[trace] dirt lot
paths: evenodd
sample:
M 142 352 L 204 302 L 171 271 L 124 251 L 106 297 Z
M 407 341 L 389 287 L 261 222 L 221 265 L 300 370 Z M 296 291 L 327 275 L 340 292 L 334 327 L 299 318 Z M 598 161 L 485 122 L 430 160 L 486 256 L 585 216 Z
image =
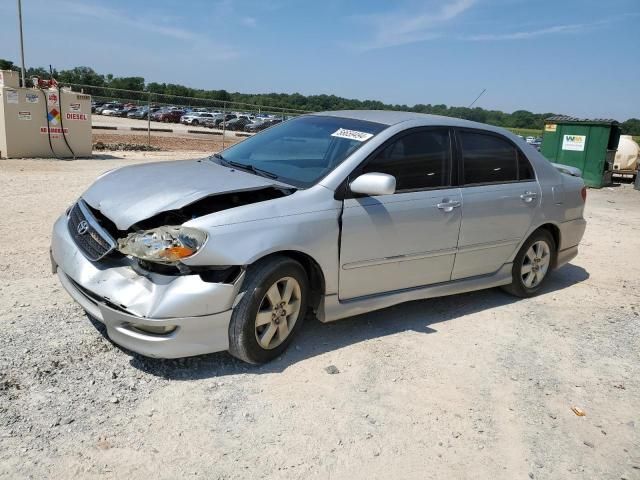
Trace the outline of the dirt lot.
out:
M 151 137 L 151 145 L 159 148 L 163 150 L 192 152 L 194 151 L 212 153 L 222 149 L 222 138 L 217 136 L 209 136 L 197 138 L 192 138 L 187 136 L 169 135 L 159 135 L 155 133 Z M 123 143 L 147 145 L 148 139 L 147 135 L 113 134 L 98 133 L 95 130 L 92 135 L 92 139 L 93 143 L 100 142 L 107 144 L 114 144 Z M 238 137 L 225 138 L 225 148 L 243 139 Z
M 413 303 L 330 324 L 308 321 L 292 349 L 270 365 L 250 368 L 223 353 L 176 361 L 160 361 L 133 356 L 112 345 L 70 299 L 50 272 L 48 249 L 51 224 L 97 175 L 116 166 L 159 158 L 191 158 L 201 153 L 102 154 L 95 159 L 67 162 L 44 160 L 0 161 L 0 179 L 0 478 L 85 478 L 142 479 L 209 478 L 309 478 L 640 479 L 640 193 L 627 186 L 589 192 L 587 215 L 589 225 L 579 257 L 555 274 L 542 295 L 518 302 L 497 289 Z M 576 416 L 570 408 L 581 408 L 587 416 Z M 339 374 L 326 373 L 329 365 L 337 367 Z

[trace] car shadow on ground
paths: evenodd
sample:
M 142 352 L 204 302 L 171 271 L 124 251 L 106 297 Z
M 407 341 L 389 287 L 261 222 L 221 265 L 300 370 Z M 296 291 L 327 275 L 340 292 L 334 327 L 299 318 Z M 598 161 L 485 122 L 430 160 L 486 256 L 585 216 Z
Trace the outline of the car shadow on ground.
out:
M 288 350 L 275 360 L 265 365 L 254 366 L 235 359 L 225 352 L 172 360 L 148 358 L 119 348 L 130 355 L 132 366 L 150 374 L 173 380 L 190 380 L 224 376 L 242 373 L 260 374 L 281 372 L 291 365 L 306 359 L 358 343 L 407 331 L 431 334 L 437 333 L 437 324 L 478 312 L 522 301 L 495 288 L 450 296 L 411 302 L 330 323 L 324 324 L 311 317 L 306 318 L 301 330 Z M 554 273 L 540 295 L 548 295 L 587 280 L 589 273 L 581 267 L 569 264 Z M 106 336 L 105 328 L 99 323 L 96 327 Z
M 79 158 L 77 159 L 90 160 L 119 160 L 123 159 L 122 155 L 116 155 L 104 153 L 94 153 L 89 157 L 85 157 Z

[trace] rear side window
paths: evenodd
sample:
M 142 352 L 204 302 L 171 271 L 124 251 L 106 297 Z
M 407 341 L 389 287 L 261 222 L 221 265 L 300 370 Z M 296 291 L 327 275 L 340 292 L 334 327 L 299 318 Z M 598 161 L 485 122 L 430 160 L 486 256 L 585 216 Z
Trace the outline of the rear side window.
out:
M 396 179 L 396 191 L 443 187 L 450 186 L 451 155 L 450 150 L 450 139 L 448 129 L 441 130 L 423 130 L 414 132 L 395 140 L 364 166 L 363 173 L 378 172 L 393 175 Z
M 520 181 L 535 180 L 535 175 L 533 169 L 529 161 L 526 157 L 522 152 L 518 151 L 518 178 Z
M 473 132 L 461 131 L 460 139 L 464 169 L 464 184 L 476 184 L 509 182 L 518 180 L 518 151 L 514 145 L 496 136 Z

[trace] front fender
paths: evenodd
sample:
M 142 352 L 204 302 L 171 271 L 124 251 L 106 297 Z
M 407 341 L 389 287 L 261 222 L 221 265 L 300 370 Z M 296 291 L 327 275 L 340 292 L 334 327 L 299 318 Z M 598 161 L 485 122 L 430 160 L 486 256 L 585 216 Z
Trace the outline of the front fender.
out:
M 337 291 L 338 281 L 338 270 L 339 209 L 330 209 L 318 211 L 223 225 L 207 228 L 208 240 L 204 247 L 194 256 L 184 260 L 185 265 L 200 266 L 231 265 L 249 265 L 263 257 L 280 251 L 291 250 L 303 253 L 314 259 L 322 270 L 325 277 L 327 294 Z M 193 222 L 189 222 L 189 226 L 193 226 Z

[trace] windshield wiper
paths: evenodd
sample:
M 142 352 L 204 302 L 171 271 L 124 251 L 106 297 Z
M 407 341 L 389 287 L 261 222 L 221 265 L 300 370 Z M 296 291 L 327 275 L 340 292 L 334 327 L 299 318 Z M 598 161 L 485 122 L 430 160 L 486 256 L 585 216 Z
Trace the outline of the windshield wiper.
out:
M 266 170 L 261 169 L 252 165 L 233 161 L 226 159 L 220 154 L 216 152 L 213 156 L 221 161 L 227 165 L 244 170 L 248 171 L 257 175 L 258 175 L 273 179 L 277 179 L 278 175 L 275 174 Z
M 252 165 L 247 165 L 235 162 L 229 162 L 234 166 L 245 169 L 252 172 L 252 173 L 273 179 L 277 179 L 278 175 L 263 169 L 261 169 Z

